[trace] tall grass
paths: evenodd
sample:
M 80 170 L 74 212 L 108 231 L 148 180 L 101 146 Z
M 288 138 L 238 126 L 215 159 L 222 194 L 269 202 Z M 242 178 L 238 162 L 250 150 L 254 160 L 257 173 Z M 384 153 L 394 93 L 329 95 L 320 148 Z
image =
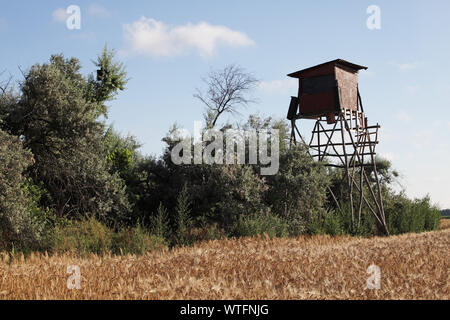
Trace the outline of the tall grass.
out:
M 153 250 L 158 250 L 166 247 L 167 244 L 165 239 L 148 233 L 139 223 L 136 227 L 124 227 L 116 231 L 108 227 L 92 217 L 76 221 L 71 221 L 65 225 L 60 225 L 56 226 L 52 235 L 47 242 L 48 250 L 55 253 L 71 252 L 83 255 L 90 253 L 101 255 L 109 253 L 118 254 L 143 254 Z

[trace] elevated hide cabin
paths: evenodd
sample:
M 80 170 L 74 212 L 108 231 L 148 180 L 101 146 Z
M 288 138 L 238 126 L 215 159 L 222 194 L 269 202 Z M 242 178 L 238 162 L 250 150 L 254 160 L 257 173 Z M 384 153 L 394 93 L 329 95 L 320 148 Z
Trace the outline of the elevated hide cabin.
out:
M 334 123 L 337 114 L 343 109 L 358 111 L 358 71 L 367 67 L 351 63 L 341 59 L 337 59 L 295 72 L 287 76 L 299 79 L 298 97 L 291 97 L 291 102 L 287 117 L 290 121 L 296 118 L 308 118 L 313 119 L 321 117 L 326 117 L 329 124 Z
M 291 122 L 291 132 L 290 145 L 300 143 L 308 146 L 307 153 L 313 158 L 323 162 L 325 166 L 343 169 L 347 182 L 347 196 L 350 206 L 352 228 L 360 225 L 363 211 L 371 212 L 375 218 L 380 228 L 385 234 L 389 234 L 383 204 L 382 190 L 378 176 L 376 164 L 376 154 L 375 149 L 378 143 L 378 135 L 379 125 L 368 125 L 358 88 L 358 71 L 367 67 L 351 63 L 341 59 L 337 59 L 292 73 L 287 76 L 299 79 L 298 96 L 291 99 L 287 117 Z M 315 121 L 309 144 L 305 140 L 295 122 L 304 120 Z M 341 210 L 340 202 L 329 186 L 328 191 L 337 208 Z M 369 178 L 372 173 L 376 183 L 376 188 Z M 365 195 L 364 190 L 370 190 L 369 195 Z M 368 173 L 365 167 L 369 167 Z

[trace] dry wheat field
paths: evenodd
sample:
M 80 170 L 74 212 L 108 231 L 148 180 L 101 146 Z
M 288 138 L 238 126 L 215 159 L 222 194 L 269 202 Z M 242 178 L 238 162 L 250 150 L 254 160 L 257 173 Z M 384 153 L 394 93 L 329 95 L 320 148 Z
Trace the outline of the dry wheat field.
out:
M 35 254 L 25 259 L 21 257 L 12 260 L 4 253 L 0 265 L 0 299 L 450 299 L 449 274 L 450 220 L 443 221 L 440 231 L 380 238 L 364 239 L 360 238 L 319 236 L 282 239 L 253 238 L 204 242 L 192 247 L 179 248 L 169 251 L 152 253 L 145 256 L 90 256 L 82 258 L 71 255 L 48 256 Z M 367 289 L 368 267 L 372 264 L 379 266 L 381 273 L 380 289 Z M 71 274 L 67 274 L 67 266 L 78 265 L 81 273 L 80 289 L 68 289 L 67 281 Z

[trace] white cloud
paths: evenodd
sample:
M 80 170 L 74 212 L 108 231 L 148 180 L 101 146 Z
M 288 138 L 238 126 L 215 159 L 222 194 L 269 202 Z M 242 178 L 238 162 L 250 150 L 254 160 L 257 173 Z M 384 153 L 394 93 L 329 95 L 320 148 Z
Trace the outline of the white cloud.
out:
M 66 9 L 62 8 L 57 8 L 59 9 L 55 9 L 52 13 L 52 17 L 53 21 L 60 22 L 65 22 L 69 16 L 69 14 L 67 14 Z
M 279 80 L 265 81 L 261 81 L 258 86 L 263 91 L 267 93 L 283 93 L 292 92 L 292 90 L 295 94 L 295 89 L 299 88 L 298 87 L 298 79 L 288 78 L 287 79 Z
M 96 3 L 94 3 L 89 6 L 87 10 L 88 14 L 101 18 L 106 18 L 111 16 L 111 14 L 108 9 Z
M 124 24 L 123 27 L 125 40 L 129 46 L 126 51 L 141 54 L 153 56 L 174 56 L 186 53 L 193 49 L 197 50 L 202 56 L 212 55 L 220 46 L 239 47 L 245 47 L 254 45 L 254 41 L 249 38 L 246 34 L 239 31 L 232 30 L 224 26 L 212 25 L 206 22 L 201 22 L 197 24 L 193 24 L 189 23 L 185 25 L 171 27 L 162 22 L 151 18 L 141 17 L 142 18 L 130 24 Z

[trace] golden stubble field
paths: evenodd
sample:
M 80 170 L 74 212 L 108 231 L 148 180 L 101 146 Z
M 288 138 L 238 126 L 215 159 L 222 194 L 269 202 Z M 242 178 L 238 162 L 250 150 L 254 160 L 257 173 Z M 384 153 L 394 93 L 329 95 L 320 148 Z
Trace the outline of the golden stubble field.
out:
M 360 239 L 362 238 L 320 236 L 283 239 L 249 238 L 245 239 L 212 241 L 198 244 L 194 247 L 180 248 L 171 251 L 152 253 L 145 256 L 88 256 L 83 258 L 72 255 L 32 255 L 26 259 L 20 258 L 10 260 L 7 254 L 3 254 L 0 263 L 0 299 L 450 299 L 449 272 L 450 262 L 450 220 L 446 220 L 439 231 L 382 238 Z M 366 269 L 373 264 L 377 265 L 381 270 L 380 289 L 367 289 L 367 279 L 371 276 Z M 67 273 L 67 266 L 78 265 L 81 273 L 80 289 L 67 289 L 67 280 L 72 275 Z

